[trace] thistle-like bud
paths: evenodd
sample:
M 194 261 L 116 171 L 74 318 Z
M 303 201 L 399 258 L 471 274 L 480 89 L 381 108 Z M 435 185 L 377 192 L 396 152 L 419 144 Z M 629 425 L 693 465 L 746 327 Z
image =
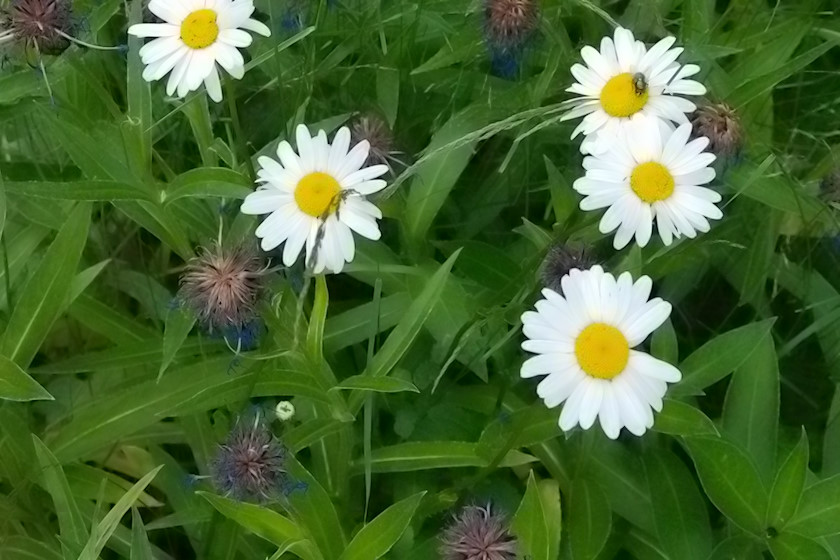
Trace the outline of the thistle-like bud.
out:
M 486 40 L 490 46 L 497 49 L 510 50 L 522 47 L 532 35 L 538 24 L 539 9 L 536 0 L 486 0 L 485 5 L 484 20 Z
M 488 48 L 494 74 L 507 78 L 515 76 L 519 68 L 520 59 L 525 47 L 537 28 L 539 20 L 539 10 L 536 0 L 485 0 L 484 19 L 484 26 L 485 42 Z
M 358 117 L 351 125 L 351 143 L 354 145 L 364 140 L 368 142 L 370 146 L 369 154 L 365 164 L 367 166 L 382 164 L 390 166 L 392 161 L 396 161 L 395 156 L 401 153 L 394 149 L 394 137 L 387 123 L 376 114 L 372 113 Z
M 561 279 L 573 269 L 587 270 L 597 263 L 584 245 L 556 243 L 550 247 L 543 261 L 540 272 L 544 286 L 562 295 Z
M 287 451 L 277 439 L 262 420 L 259 414 L 252 420 L 240 419 L 224 444 L 220 446 L 217 456 L 212 465 L 212 477 L 217 488 L 222 492 L 238 500 L 266 501 L 279 496 L 287 485 L 286 464 Z
M 497 512 L 492 511 L 489 503 L 486 507 L 474 506 L 464 507 L 453 519 L 443 532 L 439 549 L 442 560 L 515 560 L 517 551 L 517 541 L 510 533 L 508 529 L 508 522 L 505 516 Z
M 13 0 L 0 17 L 0 44 L 9 41 L 13 41 L 25 46 L 35 46 L 41 54 L 58 55 L 68 48 L 70 44 L 67 36 L 71 34 L 73 23 L 71 5 L 68 0 Z
M 190 260 L 180 280 L 179 298 L 184 304 L 195 312 L 200 322 L 211 332 L 219 331 L 225 334 L 246 330 L 256 317 L 255 307 L 262 290 L 266 267 L 258 254 L 243 245 L 228 250 L 218 245 L 210 249 L 203 249 L 200 255 Z
M 710 142 L 708 149 L 719 158 L 725 159 L 737 157 L 740 153 L 743 146 L 743 131 L 736 111 L 724 103 L 712 105 L 707 105 L 700 108 L 691 116 L 694 137 L 707 137 Z

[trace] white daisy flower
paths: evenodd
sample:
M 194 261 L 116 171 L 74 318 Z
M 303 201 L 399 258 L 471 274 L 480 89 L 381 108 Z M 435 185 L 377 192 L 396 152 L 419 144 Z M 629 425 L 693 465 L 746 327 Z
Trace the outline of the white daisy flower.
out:
M 211 99 L 217 102 L 222 101 L 222 92 L 217 64 L 238 80 L 244 76 L 244 59 L 238 49 L 249 46 L 252 42 L 252 37 L 247 31 L 270 37 L 270 31 L 267 26 L 251 17 L 254 11 L 253 0 L 150 0 L 149 10 L 165 22 L 134 24 L 127 30 L 130 35 L 156 38 L 141 48 L 140 55 L 145 67 L 142 77 L 148 81 L 156 81 L 168 74 L 167 96 L 177 92 L 177 97 L 184 97 L 187 93 L 198 89 L 203 82 Z
M 313 138 L 306 126 L 300 124 L 295 132 L 299 156 L 286 141 L 280 142 L 277 151 L 279 162 L 264 156 L 259 158 L 258 182 L 264 183 L 257 191 L 248 195 L 241 206 L 242 213 L 254 215 L 270 214 L 255 231 L 264 251 L 270 251 L 285 242 L 282 260 L 287 267 L 292 265 L 306 244 L 306 264 L 317 274 L 325 270 L 337 273 L 354 258 L 355 245 L 351 230 L 368 239 L 377 240 L 380 236 L 377 220 L 382 218 L 381 211 L 364 197 L 385 188 L 386 180 L 376 179 L 388 171 L 387 165 L 363 166 L 369 155 L 369 142 L 361 141 L 348 151 L 351 139 L 350 129 L 343 127 L 336 133 L 331 146 L 323 129 Z
M 563 297 L 549 288 L 542 291 L 544 298 L 536 303 L 536 310 L 522 314 L 523 332 L 528 339 L 521 345 L 524 350 L 538 354 L 522 363 L 521 374 L 523 378 L 547 375 L 537 386 L 537 393 L 549 409 L 565 402 L 559 421 L 560 428 L 566 432 L 578 424 L 584 429 L 591 428 L 597 416 L 604 433 L 615 440 L 623 426 L 638 437 L 653 425 L 653 410 L 660 412 L 668 384 L 680 381 L 681 375 L 678 369 L 643 352 L 633 350 L 667 319 L 672 306 L 659 298 L 648 300 L 652 286 L 651 278 L 643 276 L 634 283 L 627 271 L 617 279 L 597 265 L 586 271 L 574 269 L 562 279 Z
M 576 180 L 573 186 L 576 191 L 586 196 L 579 205 L 582 210 L 608 208 L 600 222 L 600 232 L 607 234 L 617 229 L 614 239 L 614 248 L 620 249 L 626 246 L 634 236 L 638 245 L 644 247 L 650 239 L 655 218 L 660 239 L 667 245 L 683 235 L 693 239 L 698 232 L 708 232 L 710 228 L 709 219 L 720 219 L 723 212 L 714 204 L 721 200 L 720 194 L 702 186 L 715 179 L 715 171 L 710 166 L 715 159 L 713 154 L 704 152 L 710 141 L 704 137 L 689 141 L 691 125 L 686 123 L 674 130 L 662 121 L 651 122 L 643 117 L 636 117 L 625 127 L 609 153 L 584 157 L 585 176 Z
M 583 120 L 573 133 L 572 139 L 582 132 L 586 137 L 581 146 L 581 153 L 602 153 L 608 149 L 621 127 L 632 116 L 639 113 L 677 123 L 687 122 L 686 114 L 696 110 L 695 104 L 679 95 L 703 95 L 707 89 L 697 81 L 685 79 L 699 72 L 699 66 L 693 64 L 681 65 L 676 61 L 684 48 L 671 48 L 675 41 L 674 37 L 664 38 L 648 50 L 642 42 L 635 39 L 631 31 L 620 27 L 615 30 L 614 39 L 602 38 L 600 52 L 589 45 L 582 48 L 581 55 L 587 66 L 575 63 L 570 70 L 578 82 L 566 90 L 581 96 L 568 102 L 573 108 L 560 119 L 567 120 L 584 116 Z

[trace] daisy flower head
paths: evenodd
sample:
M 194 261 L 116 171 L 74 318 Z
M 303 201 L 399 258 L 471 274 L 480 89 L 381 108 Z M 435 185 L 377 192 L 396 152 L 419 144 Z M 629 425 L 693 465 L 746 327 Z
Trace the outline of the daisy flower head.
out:
M 715 170 L 709 166 L 716 160 L 714 154 L 705 151 L 710 139 L 703 137 L 690 140 L 692 126 L 687 122 L 674 130 L 664 121 L 651 121 L 643 117 L 635 117 L 623 130 L 609 153 L 584 157 L 585 176 L 576 180 L 572 187 L 585 197 L 579 205 L 582 210 L 607 209 L 598 225 L 602 234 L 616 231 L 613 244 L 616 249 L 624 248 L 634 237 L 640 247 L 646 246 L 651 237 L 653 221 L 656 220 L 658 234 L 666 246 L 683 235 L 693 239 L 700 232 L 708 232 L 710 228 L 709 219 L 720 219 L 723 212 L 714 204 L 721 201 L 720 193 L 702 186 L 715 179 Z
M 254 11 L 253 0 L 150 0 L 149 10 L 164 23 L 144 23 L 132 25 L 127 33 L 140 37 L 150 37 L 155 38 L 141 48 L 140 55 L 145 67 L 142 77 L 148 81 L 158 81 L 168 74 L 167 95 L 177 94 L 180 99 L 204 84 L 210 98 L 217 102 L 223 100 L 218 65 L 234 78 L 241 79 L 245 72 L 243 55 L 237 50 L 249 46 L 254 38 L 247 31 L 270 37 L 270 31 L 267 26 L 251 17 Z
M 579 95 L 567 103 L 572 107 L 560 120 L 567 120 L 583 117 L 582 121 L 572 134 L 572 139 L 583 133 L 585 138 L 581 145 L 581 153 L 601 153 L 608 150 L 619 129 L 638 113 L 678 123 L 687 122 L 686 114 L 696 110 L 696 105 L 681 95 L 703 95 L 707 89 L 697 81 L 686 79 L 700 72 L 699 66 L 692 64 L 682 65 L 676 61 L 684 48 L 674 47 L 675 37 L 665 37 L 648 50 L 642 42 L 635 39 L 631 31 L 620 27 L 615 30 L 614 38 L 603 37 L 599 51 L 589 45 L 582 48 L 581 55 L 586 65 L 574 64 L 570 70 L 577 82 L 565 91 Z
M 542 291 L 544 298 L 535 303 L 536 311 L 527 311 L 522 315 L 523 331 L 528 339 L 521 345 L 524 350 L 537 354 L 524 362 L 521 369 L 521 377 L 547 376 L 537 385 L 537 394 L 550 409 L 565 402 L 559 420 L 560 429 L 567 431 L 578 425 L 588 430 L 597 418 L 604 433 L 615 440 L 624 426 L 634 435 L 640 436 L 653 425 L 653 411 L 660 411 L 668 384 L 680 381 L 681 373 L 674 366 L 634 349 L 669 317 L 672 305 L 659 298 L 649 299 L 653 281 L 645 275 L 634 282 L 627 271 L 616 278 L 597 265 L 585 271 L 574 269 L 562 280 L 563 296 L 547 288 Z
M 278 161 L 264 156 L 259 158 L 258 182 L 263 184 L 257 190 L 247 196 L 241 207 L 243 214 L 270 215 L 255 229 L 264 251 L 270 251 L 284 242 L 283 263 L 287 266 L 294 264 L 305 245 L 307 266 L 316 274 L 326 271 L 337 273 L 354 258 L 355 248 L 353 232 L 374 241 L 381 236 L 377 221 L 383 217 L 381 211 L 364 197 L 384 189 L 387 181 L 377 178 L 389 171 L 386 165 L 365 166 L 370 147 L 368 142 L 363 140 L 350 149 L 351 133 L 347 127 L 341 127 L 330 144 L 323 129 L 313 138 L 305 125 L 299 125 L 296 130 L 297 154 L 287 141 L 280 142 L 277 151 Z

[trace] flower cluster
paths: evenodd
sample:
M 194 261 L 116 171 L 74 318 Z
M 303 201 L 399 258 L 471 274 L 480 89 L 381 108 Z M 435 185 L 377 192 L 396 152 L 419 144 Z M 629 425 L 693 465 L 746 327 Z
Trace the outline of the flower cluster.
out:
M 576 94 L 562 120 L 584 117 L 571 136 L 583 135 L 584 174 L 572 187 L 583 196 L 579 207 L 585 211 L 606 209 L 598 225 L 602 234 L 613 234 L 614 249 L 624 249 L 633 239 L 642 248 L 650 242 L 655 221 L 658 236 L 666 247 L 682 236 L 692 238 L 711 229 L 709 221 L 722 218 L 720 194 L 706 186 L 715 179 L 715 153 L 724 158 L 737 155 L 741 145 L 741 132 L 733 111 L 725 106 L 707 106 L 698 111 L 694 103 L 683 96 L 705 95 L 706 87 L 691 78 L 701 70 L 697 65 L 677 63 L 682 50 L 670 36 L 648 48 L 627 29 L 617 28 L 613 37 L 603 37 L 599 50 L 586 45 L 580 52 L 586 65 L 574 64 L 570 70 L 577 81 L 567 91 Z M 549 408 L 565 403 L 559 418 L 560 429 L 590 428 L 597 419 L 606 436 L 614 440 L 624 428 L 638 437 L 654 425 L 653 411 L 661 411 L 668 384 L 681 380 L 680 370 L 637 349 L 651 333 L 668 319 L 672 306 L 659 298 L 650 299 L 653 283 L 646 275 L 634 281 L 628 271 L 616 277 L 598 265 L 592 266 L 583 253 L 564 246 L 552 247 L 543 266 L 544 298 L 522 316 L 525 350 L 536 355 L 523 362 L 521 377 L 545 376 L 535 390 Z
M 584 134 L 580 152 L 588 155 L 584 159 L 585 176 L 574 182 L 574 189 L 585 196 L 579 205 L 583 211 L 607 209 L 598 225 L 603 234 L 615 232 L 613 244 L 616 249 L 624 248 L 633 238 L 642 248 L 650 241 L 654 220 L 660 240 L 666 245 L 683 236 L 694 238 L 698 232 L 709 232 L 709 220 L 721 219 L 722 213 L 715 204 L 721 200 L 719 193 L 703 186 L 715 179 L 714 154 L 704 151 L 711 144 L 707 136 L 691 139 L 692 128 L 686 115 L 696 110 L 695 104 L 682 96 L 703 94 L 707 91 L 702 84 L 689 78 L 701 70 L 694 64 L 682 65 L 676 61 L 683 49 L 673 46 L 676 39 L 667 36 L 649 49 L 627 29 L 617 28 L 613 38 L 603 37 L 599 51 L 587 45 L 580 52 L 587 65 L 575 64 L 571 70 L 577 82 L 567 90 L 579 96 L 569 101 L 570 108 L 563 119 L 584 118 L 571 137 Z

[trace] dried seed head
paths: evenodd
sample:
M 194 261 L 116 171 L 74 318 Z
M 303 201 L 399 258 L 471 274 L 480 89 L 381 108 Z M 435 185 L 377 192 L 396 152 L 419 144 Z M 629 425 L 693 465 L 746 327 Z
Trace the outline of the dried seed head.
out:
M 738 156 L 743 146 L 743 132 L 738 115 L 732 108 L 725 104 L 718 104 L 714 105 L 707 105 L 700 108 L 691 116 L 694 137 L 707 137 L 710 142 L 708 150 L 720 158 L 730 158 Z
M 500 50 L 507 51 L 516 50 L 522 47 L 536 30 L 539 19 L 539 12 L 537 0 L 485 0 L 484 25 L 486 39 L 492 50 L 496 51 Z
M 507 520 L 505 516 L 499 513 L 492 512 L 489 503 L 486 507 L 474 506 L 464 507 L 443 532 L 439 552 L 443 560 L 512 560 L 516 559 L 517 544 L 516 539 L 509 533 Z
M 363 140 L 367 140 L 370 145 L 369 155 L 365 165 L 385 164 L 390 167 L 390 163 L 399 152 L 394 150 L 394 139 L 391 131 L 386 122 L 374 113 L 358 117 L 351 126 L 351 137 L 353 146 Z
M 70 43 L 62 34 L 70 34 L 72 30 L 72 12 L 69 0 L 12 0 L 11 4 L 6 10 L 0 22 L 5 30 L 0 31 L 0 43 L 4 37 L 9 37 L 24 45 L 37 45 L 38 50 L 43 54 L 56 55 L 61 53 L 69 47 Z
M 833 203 L 840 203 L 840 168 L 836 168 L 825 176 L 820 183 L 820 195 L 826 202 Z
M 542 264 L 541 273 L 544 286 L 562 295 L 561 279 L 573 269 L 587 270 L 597 263 L 587 248 L 582 245 L 557 243 L 550 248 Z
M 221 445 L 216 458 L 212 465 L 212 476 L 217 488 L 222 492 L 238 500 L 246 500 L 263 501 L 272 499 L 282 492 L 286 483 L 286 449 L 274 436 L 258 414 L 253 420 L 240 419 L 229 436 L 225 444 Z
M 223 332 L 232 329 L 237 332 L 247 326 L 256 316 L 255 306 L 259 297 L 266 269 L 261 259 L 257 253 L 244 246 L 228 249 L 216 246 L 211 249 L 203 249 L 200 256 L 193 258 L 188 264 L 180 279 L 181 287 L 179 293 L 180 300 L 196 313 L 201 323 L 210 331 L 219 330 Z

